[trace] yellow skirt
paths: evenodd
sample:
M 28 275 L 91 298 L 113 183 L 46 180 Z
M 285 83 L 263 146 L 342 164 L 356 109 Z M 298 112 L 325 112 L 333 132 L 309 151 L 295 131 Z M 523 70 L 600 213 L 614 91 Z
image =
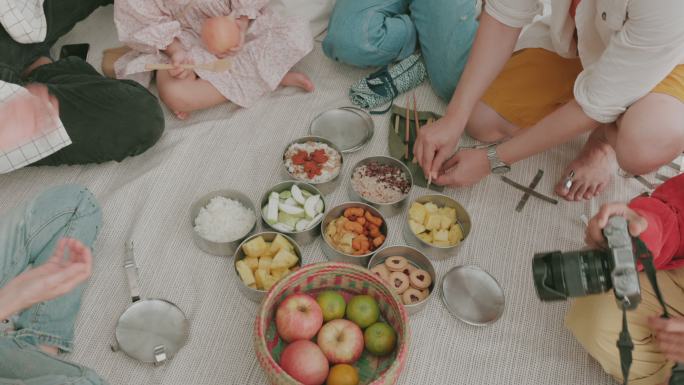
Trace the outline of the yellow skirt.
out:
M 573 99 L 573 88 L 575 80 L 583 69 L 579 58 L 567 59 L 547 50 L 536 48 L 516 52 L 507 63 L 502 71 L 489 88 L 481 100 L 491 107 L 507 120 L 519 127 L 525 128 L 533 125 L 562 105 Z M 662 81 L 651 92 L 666 94 L 675 97 L 684 103 L 684 65 L 679 65 Z

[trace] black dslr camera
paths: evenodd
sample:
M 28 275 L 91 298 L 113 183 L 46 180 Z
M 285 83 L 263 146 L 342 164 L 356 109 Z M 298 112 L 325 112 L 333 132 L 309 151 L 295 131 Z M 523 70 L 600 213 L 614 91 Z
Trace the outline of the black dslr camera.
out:
M 626 219 L 620 216 L 610 217 L 608 224 L 603 231 L 608 243 L 608 250 L 588 250 L 565 252 L 558 251 L 535 254 L 532 265 L 534 282 L 538 296 L 543 301 L 565 300 L 570 297 L 579 297 L 606 292 L 613 288 L 619 308 L 628 310 L 636 308 L 641 300 L 640 287 L 635 255 Z

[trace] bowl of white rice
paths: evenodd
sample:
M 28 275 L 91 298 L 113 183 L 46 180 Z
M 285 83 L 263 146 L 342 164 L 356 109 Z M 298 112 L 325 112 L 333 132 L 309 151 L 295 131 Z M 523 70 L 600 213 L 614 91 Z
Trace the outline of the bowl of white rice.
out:
M 256 210 L 251 200 L 241 192 L 233 190 L 219 190 L 208 193 L 193 203 L 190 212 L 190 219 L 193 230 L 193 240 L 200 249 L 209 254 L 220 256 L 229 256 L 234 254 L 241 242 L 256 230 L 257 222 Z

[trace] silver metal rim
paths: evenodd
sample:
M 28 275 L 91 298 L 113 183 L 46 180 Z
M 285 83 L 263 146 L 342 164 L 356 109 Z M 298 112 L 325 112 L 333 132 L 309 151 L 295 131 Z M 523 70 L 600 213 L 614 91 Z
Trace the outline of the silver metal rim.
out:
M 328 139 L 318 136 L 304 136 L 306 137 L 301 137 L 288 143 L 283 150 L 281 160 L 282 167 L 286 173 L 292 180 L 316 186 L 320 185 L 331 184 L 337 181 L 342 173 L 344 162 L 344 156 L 342 150 Z M 307 143 L 305 142 L 312 141 L 324 143 L 332 148 L 340 154 L 340 169 L 337 175 L 331 179 L 324 182 L 318 182 L 316 183 L 299 179 L 290 173 L 285 163 L 285 155 L 292 144 Z
M 442 278 L 440 286 L 441 291 L 440 295 L 443 302 L 448 311 L 456 318 L 465 323 L 474 326 L 488 326 L 498 321 L 501 317 L 505 309 L 505 294 L 499 282 L 489 273 L 483 269 L 473 265 L 459 265 L 451 268 Z M 444 283 L 448 276 L 453 270 L 466 269 L 476 270 L 483 273 L 491 279 L 497 286 L 501 297 L 503 306 L 500 309 L 494 318 L 486 322 L 477 322 L 460 316 L 457 310 L 452 308 L 445 296 Z
M 374 130 L 375 126 L 373 121 L 369 114 L 365 111 L 359 108 L 351 106 L 345 106 L 324 111 L 316 116 L 310 123 L 308 133 L 311 135 L 315 135 L 313 132 L 313 127 L 316 121 L 322 117 L 326 114 L 332 111 L 339 110 L 349 111 L 358 115 L 366 122 L 366 134 L 363 140 L 359 143 L 340 152 L 345 153 L 351 153 L 355 152 L 359 150 L 369 143 L 374 135 Z
M 393 157 L 385 156 L 371 156 L 363 159 L 358 162 L 352 167 L 348 180 L 350 190 L 353 194 L 353 198 L 360 200 L 362 202 L 370 205 L 387 206 L 397 205 L 408 200 L 414 185 L 413 177 L 409 168 L 402 162 Z M 355 170 L 359 167 L 371 162 L 376 161 L 379 163 L 391 165 L 399 167 L 407 176 L 410 184 L 409 190 L 401 199 L 392 202 L 384 203 L 375 202 L 365 198 L 357 191 L 353 187 L 351 181 L 353 177 Z

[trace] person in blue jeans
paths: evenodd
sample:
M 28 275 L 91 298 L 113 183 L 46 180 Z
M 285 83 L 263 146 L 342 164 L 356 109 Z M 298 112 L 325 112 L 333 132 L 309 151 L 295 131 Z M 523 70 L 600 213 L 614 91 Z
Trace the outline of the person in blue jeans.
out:
M 329 23 L 327 35 L 323 42 L 323 52 L 331 59 L 360 67 L 371 67 L 382 66 L 405 59 L 420 46 L 433 89 L 445 102 L 450 100 L 464 68 L 478 26 L 475 0 L 337 0 Z
M 92 264 L 91 249 L 101 225 L 101 210 L 93 195 L 84 187 L 73 185 L 53 187 L 22 206 L 0 216 L 0 384 L 55 385 L 59 384 L 82 385 L 101 385 L 107 383 L 92 370 L 57 358 L 59 351 L 71 351 L 74 332 L 74 323 L 80 306 L 84 283 L 91 274 Z

